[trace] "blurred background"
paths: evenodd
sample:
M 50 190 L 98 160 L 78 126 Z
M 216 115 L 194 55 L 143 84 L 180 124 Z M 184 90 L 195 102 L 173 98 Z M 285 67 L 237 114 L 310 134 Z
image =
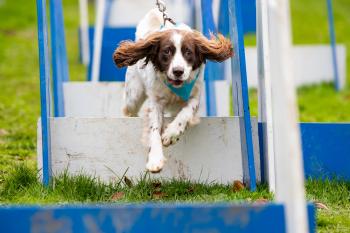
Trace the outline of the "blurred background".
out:
M 21 174 L 31 172 L 36 181 L 36 138 L 37 122 L 40 112 L 39 73 L 36 4 L 35 0 L 0 0 L 0 192 L 4 183 L 4 175 L 8 174 L 14 163 L 29 164 L 30 169 L 23 172 L 16 178 L 24 184 L 28 183 L 26 176 L 22 178 Z M 337 43 L 345 48 L 343 62 L 341 72 L 345 80 L 343 88 L 339 91 L 334 88 L 334 84 L 329 81 L 322 81 L 307 85 L 298 85 L 298 100 L 301 122 L 350 122 L 350 0 L 333 0 L 335 28 Z M 292 21 L 293 39 L 294 45 L 299 48 L 306 48 L 310 46 L 330 46 L 330 39 L 326 0 L 290 0 Z M 69 79 L 77 81 L 84 81 L 88 77 L 89 69 L 82 63 L 79 38 L 79 0 L 62 0 L 69 67 Z M 315 188 L 320 184 L 309 182 L 308 196 L 310 200 L 310 190 L 316 190 L 316 197 L 322 196 L 323 200 L 331 200 L 334 204 L 332 212 L 327 213 L 318 222 L 319 227 L 330 225 L 341 232 L 350 225 L 349 218 L 349 197 L 342 194 L 349 194 L 350 184 L 334 187 L 332 183 L 326 183 L 324 190 Z M 114 5 L 109 6 L 111 17 L 108 23 L 112 25 L 127 25 L 136 23 L 143 14 L 149 10 L 147 6 L 154 7 L 154 0 L 121 0 Z M 255 64 L 251 62 L 254 55 L 254 47 L 256 43 L 255 34 L 247 32 L 245 36 L 246 53 L 249 79 L 254 75 Z M 183 6 L 170 6 L 174 0 L 168 0 L 169 6 L 169 16 L 179 19 L 188 19 L 193 17 L 198 20 L 198 16 L 193 16 L 190 10 Z M 254 85 L 250 85 L 249 97 L 251 114 L 256 117 L 258 113 L 257 96 L 257 91 Z M 46 202 L 45 193 L 40 185 L 38 193 L 27 199 L 11 200 L 16 203 L 21 202 L 27 203 Z M 88 6 L 89 15 L 88 20 L 90 25 L 95 25 L 95 1 L 90 0 Z M 130 8 L 136 10 L 126 10 L 119 8 L 118 3 L 130 4 Z M 331 191 L 340 192 L 339 196 L 333 195 Z M 132 22 L 127 21 L 129 14 L 133 18 Z M 114 16 L 118 16 L 119 21 L 113 21 Z M 52 201 L 58 199 L 54 193 Z M 323 56 L 314 60 L 324 60 Z M 334 77 L 325 77 L 332 81 Z M 343 228 L 339 228 L 338 224 L 343 224 Z M 324 228 L 324 232 L 331 232 Z M 0 203 L 3 200 L 0 194 Z M 298 65 L 303 68 L 303 63 Z M 332 62 L 329 56 L 329 64 Z M 319 67 L 321 71 L 325 67 Z M 66 194 L 64 188 L 62 194 Z M 223 192 L 219 190 L 215 194 Z M 263 194 L 270 198 L 269 194 Z
M 34 160 L 36 147 L 36 122 L 40 113 L 39 90 L 39 73 L 37 39 L 36 5 L 34 0 L 0 0 L 0 157 L 0 172 L 5 172 L 10 160 Z M 298 89 L 298 98 L 301 121 L 311 122 L 315 121 L 322 122 L 339 122 L 350 121 L 350 92 L 349 85 L 339 92 L 335 91 L 332 83 L 321 83 L 315 85 L 303 86 Z M 293 35 L 294 44 L 328 44 L 330 40 L 328 26 L 326 1 L 314 0 L 291 0 Z M 71 80 L 85 80 L 87 76 L 87 69 L 80 62 L 78 35 L 79 19 L 79 2 L 75 0 L 63 0 L 64 15 L 70 76 Z M 344 44 L 349 52 L 350 48 L 350 2 L 346 0 L 335 0 L 334 5 L 334 12 L 337 43 Z M 257 93 L 253 87 L 250 91 L 251 107 L 252 115 L 257 115 Z M 90 24 L 94 24 L 94 2 L 89 1 Z M 246 46 L 255 46 L 255 36 L 246 34 Z M 349 81 L 350 75 L 350 57 L 348 51 L 346 59 L 346 76 Z

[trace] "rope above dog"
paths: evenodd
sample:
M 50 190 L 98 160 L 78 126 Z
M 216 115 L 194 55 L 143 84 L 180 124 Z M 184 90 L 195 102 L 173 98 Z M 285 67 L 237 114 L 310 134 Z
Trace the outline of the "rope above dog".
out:
M 164 2 L 160 0 L 156 0 L 156 4 L 158 8 L 159 11 L 163 14 L 163 18 L 164 22 L 163 21 L 163 26 L 165 26 L 166 22 L 167 21 L 168 21 L 174 25 L 176 25 L 176 23 L 171 18 L 167 16 L 166 11 L 166 6 Z

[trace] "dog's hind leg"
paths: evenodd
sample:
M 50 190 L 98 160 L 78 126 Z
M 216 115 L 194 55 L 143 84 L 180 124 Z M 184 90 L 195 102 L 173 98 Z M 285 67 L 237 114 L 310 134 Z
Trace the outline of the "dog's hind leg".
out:
M 125 116 L 129 116 L 132 117 L 137 116 L 140 109 L 146 98 L 145 89 L 143 83 L 138 75 L 136 70 L 137 70 L 136 66 L 131 66 L 127 68 L 125 85 L 124 94 L 124 101 L 123 112 Z

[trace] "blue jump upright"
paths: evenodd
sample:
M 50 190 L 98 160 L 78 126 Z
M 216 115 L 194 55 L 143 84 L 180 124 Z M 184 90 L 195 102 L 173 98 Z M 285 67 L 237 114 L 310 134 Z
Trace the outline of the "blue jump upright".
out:
M 246 172 L 245 177 L 245 183 L 249 184 L 251 190 L 256 190 L 256 176 L 254 166 L 254 157 L 251 121 L 249 103 L 249 96 L 247 78 L 244 43 L 243 24 L 242 19 L 241 4 L 241 0 L 229 0 L 227 9 L 229 13 L 230 31 L 231 40 L 233 43 L 235 55 L 231 60 L 232 74 L 232 92 L 234 115 L 243 117 L 243 121 L 241 125 L 241 129 L 242 151 L 244 152 L 243 161 L 244 172 Z
M 339 90 L 341 89 L 339 77 L 338 65 L 337 56 L 336 41 L 335 28 L 334 24 L 333 5 L 332 0 L 327 0 L 328 19 L 329 27 L 330 38 L 332 50 L 332 58 L 334 74 L 334 83 L 336 90 L 340 91 Z
M 63 20 L 63 13 L 61 0 L 50 0 L 51 29 L 51 37 L 52 59 L 52 63 L 53 87 L 54 109 L 54 117 L 61 117 L 65 116 L 64 109 L 63 83 L 69 81 L 68 68 L 67 56 L 66 49 L 65 36 Z
M 43 167 L 43 181 L 44 185 L 48 185 L 50 181 L 51 174 L 50 165 L 51 146 L 50 139 L 50 127 L 51 107 L 50 100 L 51 96 L 50 87 L 50 67 L 48 41 L 47 21 L 46 10 L 46 0 L 38 0 L 37 3 L 38 29 L 38 42 L 39 54 L 40 76 L 40 89 L 41 109 L 42 141 Z
M 224 79 L 224 68 L 222 64 L 212 62 L 208 61 L 205 68 L 205 72 L 204 76 L 206 96 L 206 112 L 208 116 L 217 116 L 216 107 L 216 98 L 214 81 L 217 80 Z M 202 0 L 201 3 L 202 16 L 202 20 L 203 34 L 209 38 L 211 35 L 211 33 L 218 33 L 214 22 L 212 8 L 213 0 Z

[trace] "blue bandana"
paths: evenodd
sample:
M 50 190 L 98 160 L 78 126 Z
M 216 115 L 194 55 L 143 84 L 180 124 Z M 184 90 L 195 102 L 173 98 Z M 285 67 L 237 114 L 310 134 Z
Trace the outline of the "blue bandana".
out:
M 200 72 L 198 70 L 198 73 L 195 78 L 191 81 L 189 82 L 185 82 L 181 87 L 177 88 L 172 85 L 166 81 L 164 81 L 165 84 L 169 89 L 183 100 L 187 102 L 191 95 L 191 93 L 195 83 L 199 77 Z

